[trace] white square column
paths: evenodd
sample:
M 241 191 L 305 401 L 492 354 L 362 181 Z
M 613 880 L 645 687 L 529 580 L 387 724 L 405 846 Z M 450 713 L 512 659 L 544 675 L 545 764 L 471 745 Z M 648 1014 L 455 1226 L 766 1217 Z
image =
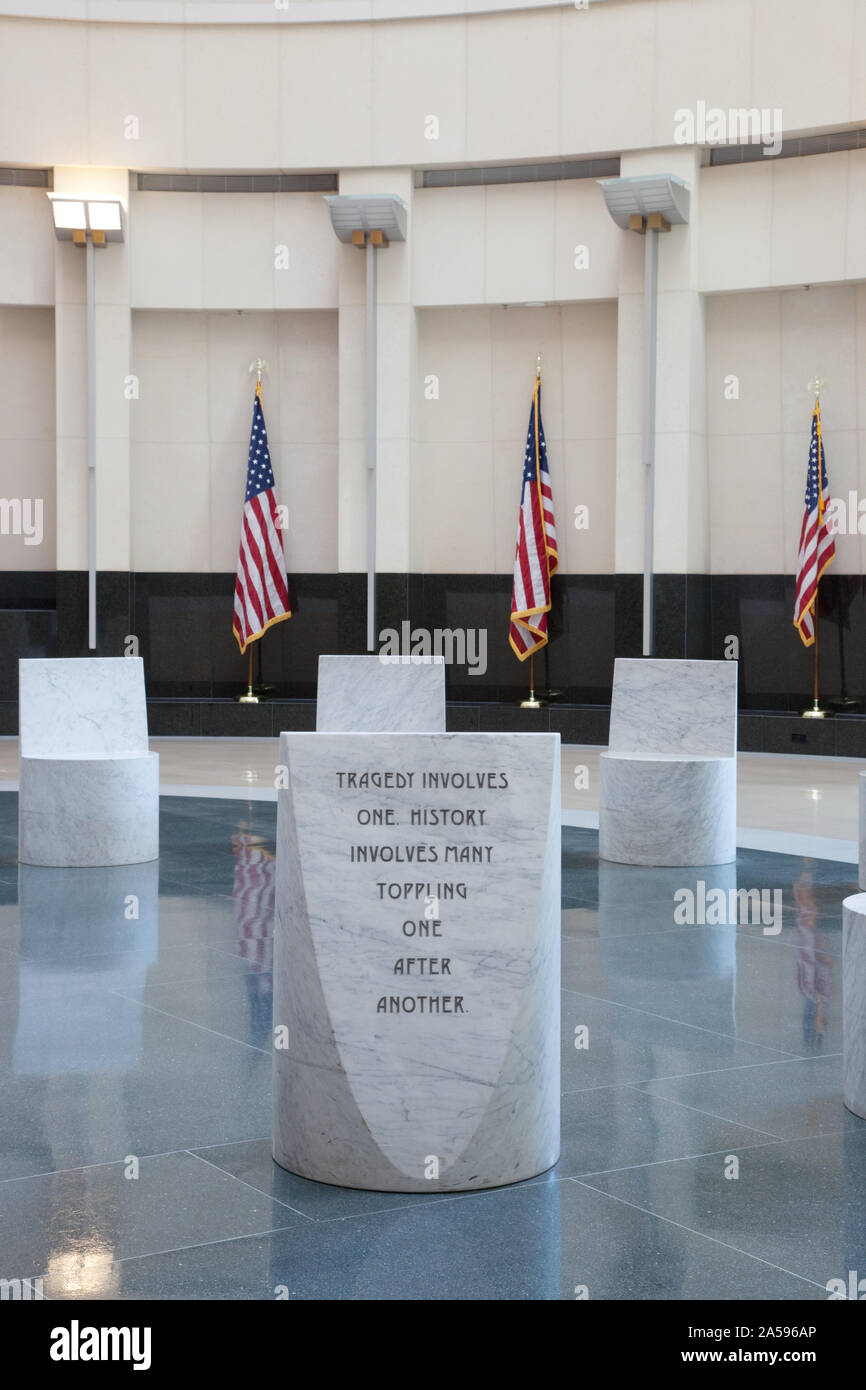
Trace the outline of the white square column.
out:
M 131 376 L 131 321 L 129 279 L 129 224 L 125 241 L 94 249 L 95 310 L 97 571 L 131 571 L 131 410 L 137 395 L 137 384 Z M 87 361 L 85 250 L 67 240 L 55 244 L 55 306 L 57 476 L 57 570 L 83 570 L 88 569 Z M 54 170 L 54 192 L 121 199 L 128 218 L 129 170 L 65 167 Z
M 376 251 L 378 292 L 377 555 L 377 572 L 405 573 L 417 566 L 413 509 L 413 452 L 417 358 L 416 314 L 411 299 L 411 281 L 413 174 L 407 169 L 363 170 L 342 171 L 339 186 L 341 194 L 392 194 L 402 199 L 408 208 L 408 240 Z M 341 572 L 366 570 L 366 463 L 364 451 L 365 373 L 364 340 L 366 303 L 365 282 L 365 251 L 349 246 L 341 248 L 339 278 L 339 463 L 338 564 Z
M 706 358 L 704 298 L 698 288 L 698 246 L 700 217 L 699 176 L 701 152 L 687 146 L 623 155 L 621 177 L 670 173 L 684 180 L 690 188 L 689 222 L 658 235 L 658 302 L 653 573 L 705 573 L 709 567 L 708 473 L 706 435 Z M 621 235 L 619 276 L 617 446 L 617 484 L 616 571 L 633 573 L 642 569 L 645 472 L 641 448 L 641 418 L 643 391 L 643 237 L 631 232 Z

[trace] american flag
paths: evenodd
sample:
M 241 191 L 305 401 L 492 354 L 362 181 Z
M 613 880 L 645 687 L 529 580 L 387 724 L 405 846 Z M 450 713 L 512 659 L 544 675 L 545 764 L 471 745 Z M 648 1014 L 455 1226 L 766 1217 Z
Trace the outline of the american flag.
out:
M 233 630 L 242 653 L 272 625 L 292 616 L 288 596 L 285 562 L 281 534 L 277 527 L 277 506 L 275 498 L 275 481 L 270 460 L 260 387 L 257 387 L 254 403 L 248 461 L 247 480 L 235 589 Z
M 811 438 L 805 497 L 805 508 L 801 530 L 796 581 L 796 591 L 793 623 L 797 627 L 805 646 L 811 646 L 815 639 L 814 612 L 821 575 L 835 556 L 835 542 L 827 520 L 828 487 L 825 452 L 821 433 L 820 408 L 817 400 L 812 415 Z
M 540 404 L 541 382 L 537 375 L 533 395 L 525 454 L 518 532 L 515 557 L 509 643 L 521 661 L 547 644 L 547 615 L 551 606 L 551 579 L 558 566 L 558 556 L 551 483 L 548 467 Z

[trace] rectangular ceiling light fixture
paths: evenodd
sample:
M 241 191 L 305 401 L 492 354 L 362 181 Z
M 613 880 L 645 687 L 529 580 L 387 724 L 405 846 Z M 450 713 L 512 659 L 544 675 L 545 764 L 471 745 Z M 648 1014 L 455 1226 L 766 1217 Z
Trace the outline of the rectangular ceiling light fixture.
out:
M 351 244 L 353 231 L 362 231 L 366 233 L 379 232 L 390 242 L 401 242 L 406 240 L 407 210 L 405 202 L 395 195 L 333 195 L 325 198 L 329 208 L 333 230 L 341 241 Z
M 49 193 L 56 235 L 60 239 L 70 239 L 81 243 L 89 232 L 99 234 L 93 239 L 99 244 L 109 241 L 123 241 L 123 209 L 120 199 L 91 198 Z
M 672 225 L 688 223 L 689 217 L 689 187 L 683 180 L 670 174 L 651 176 L 624 177 L 599 180 L 608 210 L 615 223 L 623 229 L 628 229 L 630 216 L 638 216 L 645 218 L 654 213 L 659 213 Z
M 59 231 L 86 230 L 87 225 L 85 205 L 83 201 L 52 198 L 51 202 L 55 228 Z

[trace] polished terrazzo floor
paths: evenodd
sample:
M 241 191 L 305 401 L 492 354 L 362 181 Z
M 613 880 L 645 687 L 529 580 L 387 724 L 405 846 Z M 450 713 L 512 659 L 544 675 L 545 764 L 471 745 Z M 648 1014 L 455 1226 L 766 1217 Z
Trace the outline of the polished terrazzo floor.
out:
M 514 1188 L 465 1196 L 362 1193 L 318 1185 L 286 1174 L 270 1160 L 270 943 L 275 807 L 270 801 L 167 796 L 161 802 L 161 858 L 157 864 L 118 869 L 65 871 L 17 866 L 16 794 L 2 792 L 0 813 L 0 1278 L 40 1279 L 49 1298 L 572 1299 L 584 1287 L 592 1299 L 825 1299 L 827 1280 L 866 1272 L 866 1123 L 843 1109 L 841 1098 L 841 900 L 856 887 L 852 864 L 743 849 L 734 870 L 677 871 L 679 883 L 781 889 L 781 919 L 740 926 L 681 925 L 674 919 L 671 872 L 599 865 L 593 829 L 563 830 L 563 1155 L 553 1173 Z

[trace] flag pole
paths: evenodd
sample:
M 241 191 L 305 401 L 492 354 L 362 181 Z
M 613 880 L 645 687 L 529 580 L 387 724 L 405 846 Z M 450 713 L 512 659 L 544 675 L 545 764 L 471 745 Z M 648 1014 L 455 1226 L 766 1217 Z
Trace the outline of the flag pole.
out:
M 820 606 L 819 602 L 820 588 L 819 584 L 816 588 L 815 617 L 815 633 L 813 675 L 813 709 L 817 710 L 819 706 L 819 650 Z
M 802 712 L 802 717 L 821 719 L 825 718 L 827 712 L 821 708 L 819 698 L 819 671 L 820 575 L 816 583 L 813 612 L 814 620 L 813 664 L 813 706 Z M 818 481 L 819 499 L 823 498 L 823 451 L 820 420 L 820 391 L 825 382 L 815 376 L 808 384 L 815 392 L 815 408 L 818 413 L 817 433 L 818 445 Z M 819 522 L 821 513 L 819 500 Z
M 534 687 L 534 652 L 530 654 L 530 688 L 528 698 L 520 702 L 519 708 L 538 709 L 542 707 L 541 701 L 536 698 Z
M 248 667 L 248 683 L 246 693 L 237 697 L 238 703 L 259 703 L 259 697 L 254 693 L 253 684 L 253 647 L 251 642 L 248 649 L 249 654 Z M 261 399 L 262 372 L 267 368 L 267 361 L 262 358 L 258 358 L 249 364 L 249 373 L 256 372 L 256 395 Z
M 248 684 L 246 693 L 237 697 L 239 703 L 258 703 L 259 701 L 253 690 L 253 674 L 252 667 L 253 655 L 252 644 L 250 644 L 248 651 L 249 660 L 248 663 Z
M 536 698 L 535 691 L 534 668 L 534 651 L 530 654 L 529 697 L 519 702 L 519 708 L 526 709 L 538 709 L 542 707 L 541 701 Z M 538 430 L 538 418 L 537 393 L 541 378 L 541 355 L 538 353 L 536 361 L 536 400 L 535 404 L 536 438 Z
M 248 650 L 249 654 L 248 673 L 248 685 L 246 693 L 237 697 L 239 703 L 259 703 L 259 697 L 254 693 L 253 684 L 253 644 L 251 643 Z
M 819 697 L 819 616 L 820 582 L 816 587 L 814 610 L 813 675 L 813 706 L 809 709 L 802 711 L 802 717 L 813 718 L 825 718 L 827 712 L 820 706 Z

